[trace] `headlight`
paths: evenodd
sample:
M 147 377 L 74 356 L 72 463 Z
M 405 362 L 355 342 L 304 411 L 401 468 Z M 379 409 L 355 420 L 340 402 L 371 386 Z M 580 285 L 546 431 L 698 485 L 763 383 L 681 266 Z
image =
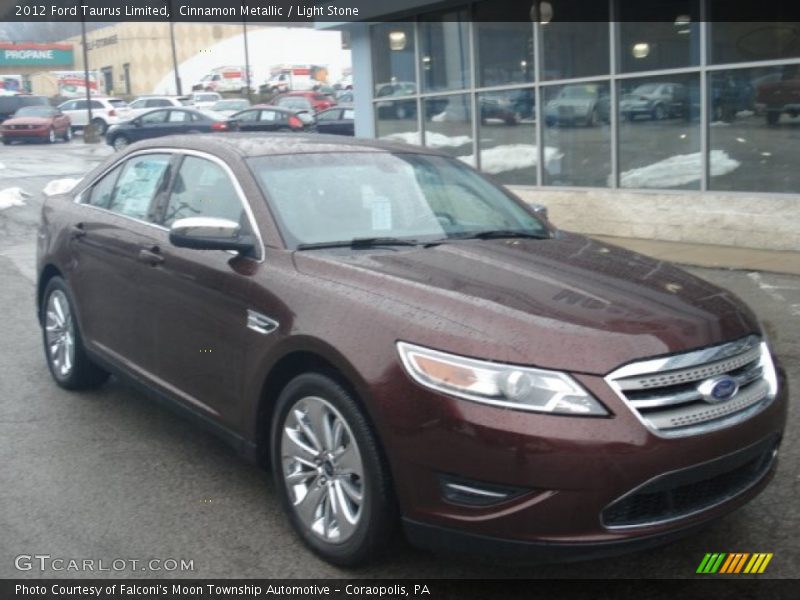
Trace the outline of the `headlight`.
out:
M 397 348 L 405 369 L 414 380 L 425 387 L 451 395 L 481 403 L 521 410 L 564 415 L 605 416 L 609 412 L 570 376 L 560 372 L 476 360 L 425 348 L 398 341 Z
M 764 379 L 767 383 L 769 387 L 769 395 L 772 399 L 777 395 L 778 389 L 778 384 L 777 375 L 773 360 L 766 341 L 762 341 L 760 347 L 761 351 L 760 362 Z

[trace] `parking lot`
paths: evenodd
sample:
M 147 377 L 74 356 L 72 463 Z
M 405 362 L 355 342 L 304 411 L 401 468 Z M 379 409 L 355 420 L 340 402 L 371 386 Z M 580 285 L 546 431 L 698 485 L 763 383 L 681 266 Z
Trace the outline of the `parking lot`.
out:
M 244 462 L 227 445 L 114 379 L 98 391 L 74 395 L 55 386 L 45 365 L 33 304 L 36 227 L 45 185 L 56 179 L 81 176 L 114 151 L 104 145 L 85 145 L 80 138 L 55 145 L 17 145 L 0 150 L 0 327 L 4 342 L 0 347 L 0 460 L 4 466 L 0 472 L 0 577 L 168 576 L 173 577 L 272 577 L 499 578 L 508 577 L 627 578 L 691 578 L 706 552 L 774 552 L 774 557 L 763 577 L 795 577 L 800 558 L 800 504 L 800 456 L 796 406 L 791 407 L 777 475 L 765 492 L 741 510 L 709 526 L 705 531 L 666 546 L 619 558 L 552 566 L 494 564 L 489 555 L 473 560 L 435 556 L 399 543 L 393 553 L 373 566 L 354 572 L 337 569 L 315 558 L 295 536 L 280 507 L 268 473 Z M 695 274 L 733 290 L 753 307 L 771 334 L 773 345 L 796 390 L 800 384 L 800 277 L 756 272 L 692 269 Z M 35 553 L 68 559 L 192 561 L 192 570 L 142 570 L 138 567 L 106 572 L 17 570 L 14 557 Z

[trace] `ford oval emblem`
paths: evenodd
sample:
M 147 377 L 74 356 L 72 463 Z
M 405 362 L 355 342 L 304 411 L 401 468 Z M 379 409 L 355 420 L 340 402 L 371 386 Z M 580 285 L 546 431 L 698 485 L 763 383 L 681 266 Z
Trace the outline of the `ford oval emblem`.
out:
M 704 381 L 698 388 L 698 391 L 706 402 L 713 403 L 723 402 L 730 399 L 737 393 L 739 386 L 735 379 L 729 376 L 723 376 Z

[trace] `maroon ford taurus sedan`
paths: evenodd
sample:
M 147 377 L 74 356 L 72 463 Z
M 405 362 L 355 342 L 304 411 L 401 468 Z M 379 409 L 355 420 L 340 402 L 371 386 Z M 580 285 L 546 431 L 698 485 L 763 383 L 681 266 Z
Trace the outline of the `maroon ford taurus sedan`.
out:
M 49 368 L 60 387 L 79 390 L 102 384 L 110 373 L 139 383 L 218 432 L 250 458 L 271 464 L 280 498 L 301 538 L 318 554 L 339 565 L 358 565 L 385 547 L 398 523 L 415 544 L 552 560 L 614 553 L 658 543 L 685 533 L 750 501 L 771 479 L 786 417 L 788 391 L 754 314 L 733 295 L 667 264 L 552 227 L 522 202 L 459 161 L 422 148 L 331 136 L 230 134 L 168 137 L 135 144 L 93 171 L 68 195 L 50 197 L 44 205 L 39 240 L 37 302 Z

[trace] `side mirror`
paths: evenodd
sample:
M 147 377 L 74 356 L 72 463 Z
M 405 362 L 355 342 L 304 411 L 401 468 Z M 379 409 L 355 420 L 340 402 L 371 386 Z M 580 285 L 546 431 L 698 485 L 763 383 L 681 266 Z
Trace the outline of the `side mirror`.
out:
M 170 228 L 169 239 L 174 246 L 194 249 L 209 250 L 232 250 L 242 253 L 246 253 L 253 250 L 254 243 L 250 235 L 242 234 L 240 225 L 232 220 L 207 217 L 192 217 L 176 220 Z
M 141 126 L 142 122 L 141 119 L 134 119 L 130 122 L 136 127 L 137 127 Z
M 546 220 L 548 220 L 548 211 L 547 207 L 541 204 L 535 203 L 529 203 L 529 205 L 533 211 L 536 215 L 541 217 Z

